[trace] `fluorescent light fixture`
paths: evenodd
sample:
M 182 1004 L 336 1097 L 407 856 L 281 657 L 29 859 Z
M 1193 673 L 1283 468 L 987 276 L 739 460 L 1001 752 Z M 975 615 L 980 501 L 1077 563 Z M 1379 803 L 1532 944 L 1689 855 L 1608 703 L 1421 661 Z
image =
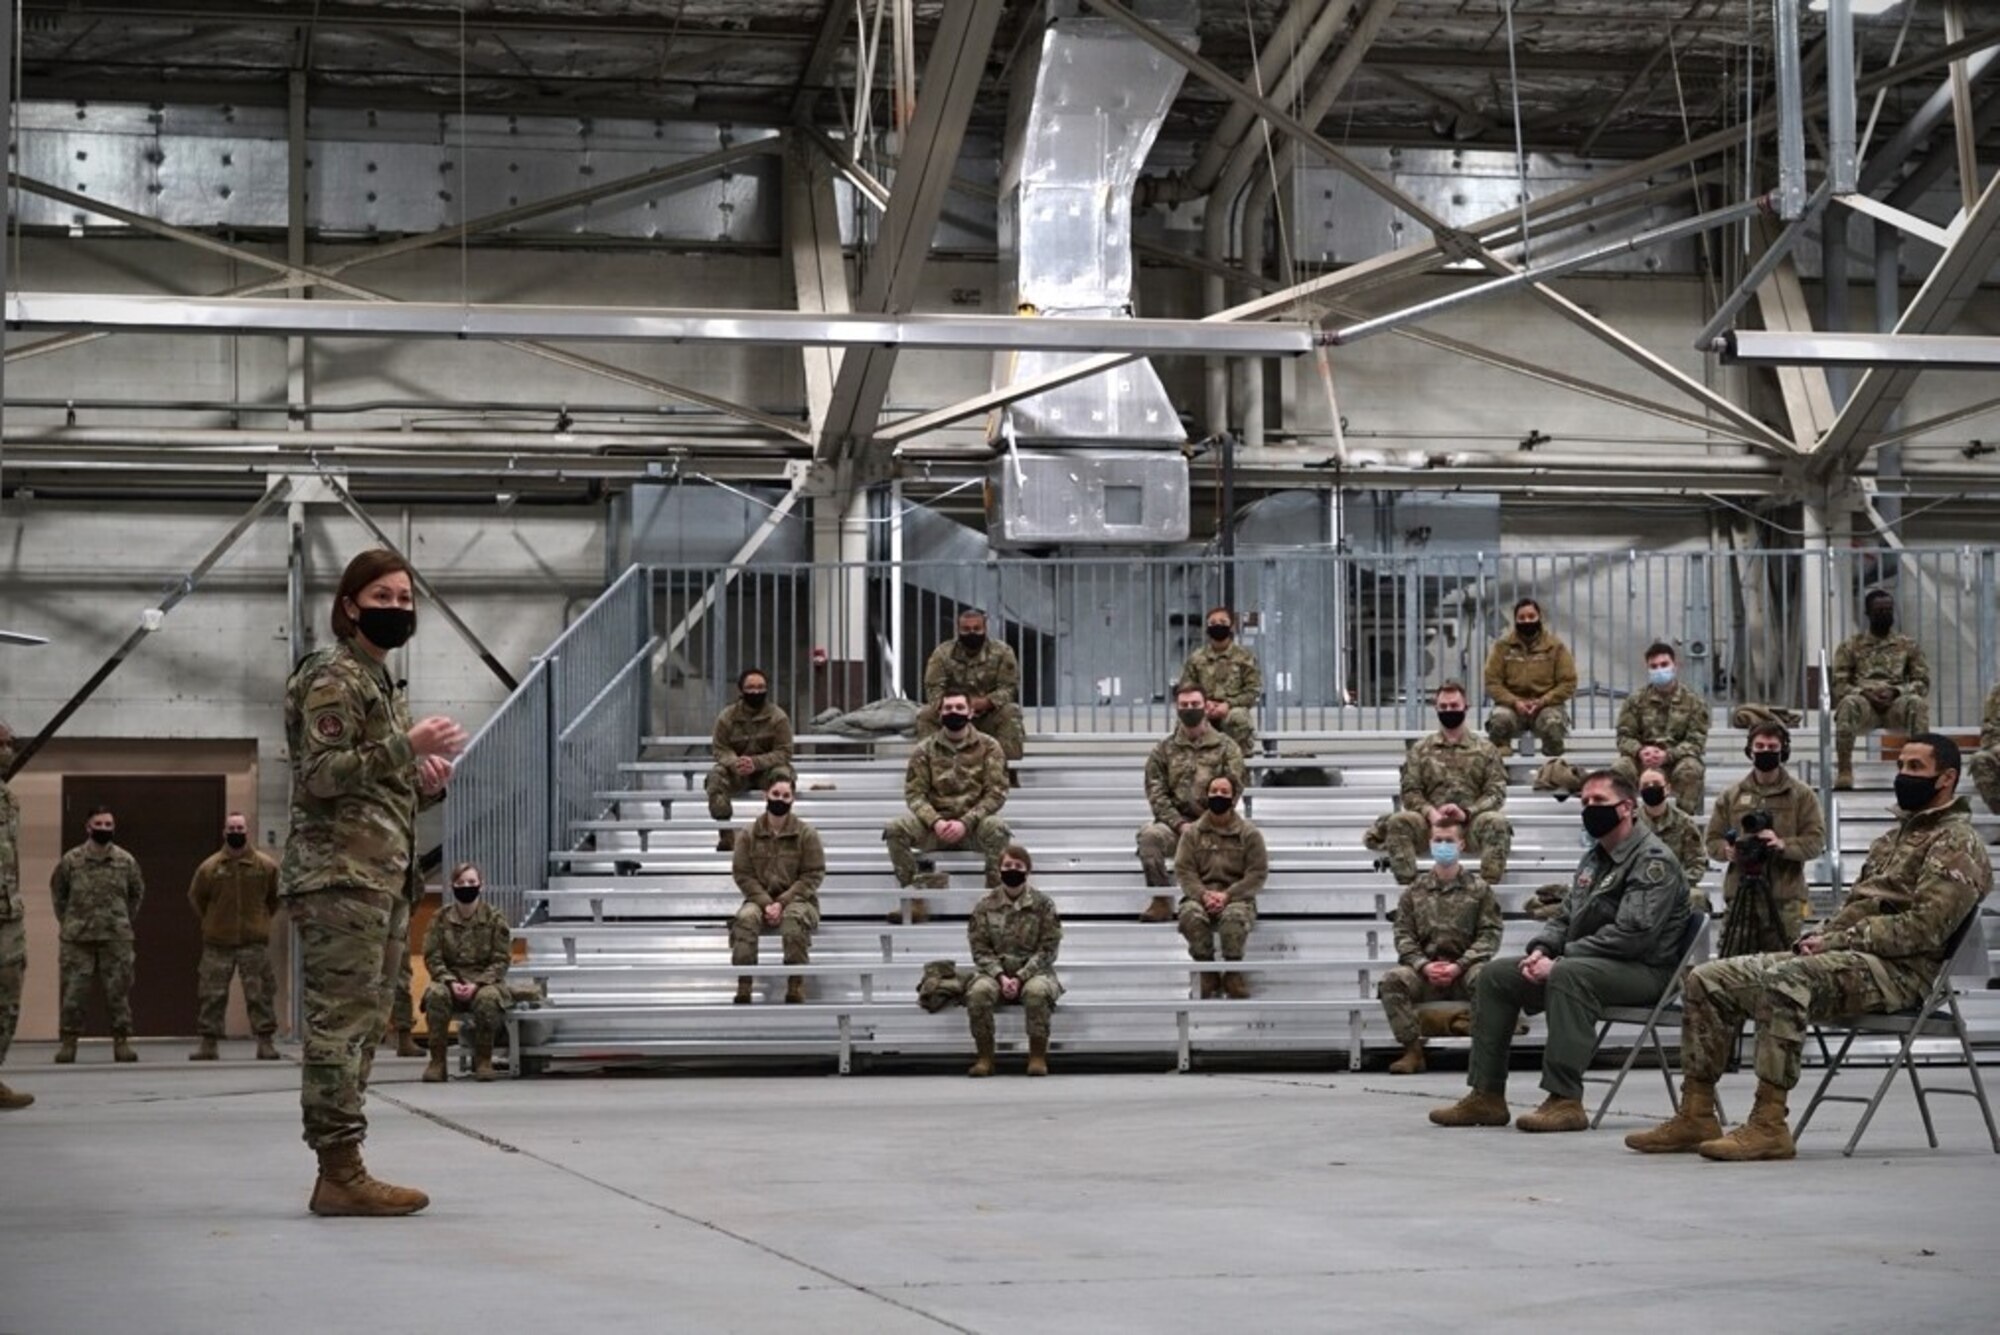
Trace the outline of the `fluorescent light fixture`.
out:
M 1851 13 L 1858 17 L 1876 16 L 1887 12 L 1900 4 L 1902 0 L 1851 0 Z M 1829 0 L 1812 0 L 1808 6 L 1811 11 L 1824 13 L 1829 10 Z

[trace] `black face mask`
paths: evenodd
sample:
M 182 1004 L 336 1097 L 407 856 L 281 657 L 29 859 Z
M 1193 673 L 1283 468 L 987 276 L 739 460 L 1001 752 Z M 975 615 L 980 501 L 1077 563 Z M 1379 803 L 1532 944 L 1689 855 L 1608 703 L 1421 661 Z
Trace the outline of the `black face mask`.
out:
M 1582 822 L 1585 829 L 1593 839 L 1601 839 L 1617 828 L 1621 820 L 1618 808 L 1615 804 L 1586 806 L 1582 810 Z
M 1442 727 L 1448 730 L 1455 730 L 1464 724 L 1468 712 L 1463 709 L 1438 709 L 1437 717 Z
M 787 816 L 793 805 L 790 801 L 772 798 L 766 801 L 766 810 L 772 817 L 781 819 Z
M 1643 801 L 1648 807 L 1656 807 L 1662 805 L 1667 799 L 1667 789 L 1663 787 L 1650 786 L 1641 789 L 1640 794 Z
M 115 832 L 111 830 L 92 829 L 87 832 L 91 843 L 101 846 L 110 845 L 113 841 Z
M 1227 813 L 1233 807 L 1234 799 L 1228 795 L 1214 794 L 1207 797 L 1207 806 L 1209 811 L 1218 815 Z
M 940 720 L 943 727 L 947 730 L 955 733 L 963 730 L 970 722 L 969 714 L 954 712 L 940 714 Z
M 225 836 L 225 841 L 228 847 L 234 850 L 242 850 L 247 844 L 247 834 L 243 832 L 227 832 Z
M 470 885 L 454 885 L 453 890 L 454 897 L 460 905 L 471 905 L 479 898 L 482 888 L 478 883 Z
M 1519 638 L 1524 641 L 1533 641 L 1541 634 L 1541 623 L 1516 621 L 1516 632 Z
M 1000 875 L 1001 882 L 1006 886 L 1012 888 L 1017 888 L 1026 884 L 1028 877 L 1028 870 L 1017 868 L 1006 868 L 1001 870 Z
M 960 633 L 957 638 L 959 645 L 969 653 L 977 653 L 984 647 L 987 637 L 983 634 Z
M 1206 634 L 1211 640 L 1219 642 L 1227 640 L 1233 635 L 1233 628 L 1227 623 L 1211 623 L 1206 626 Z
M 1206 717 L 1205 709 L 1198 707 L 1176 709 L 1176 713 L 1179 720 L 1182 724 L 1190 728 L 1197 727 Z
M 387 607 L 368 607 L 360 610 L 354 621 L 359 632 L 372 644 L 385 650 L 393 650 L 407 643 L 415 635 L 416 615 L 414 609 Z
M 1894 790 L 1897 806 L 1906 812 L 1918 812 L 1928 807 L 1936 800 L 1938 779 L 1935 775 L 1924 776 L 1900 774 L 1894 778 Z
M 754 711 L 763 708 L 768 699 L 768 692 L 762 691 L 743 691 L 740 696 L 747 709 Z
M 1758 772 L 1769 773 L 1776 771 L 1783 763 L 1782 752 L 1766 750 L 1753 752 L 1751 756 L 1753 766 Z
M 1871 612 L 1868 616 L 1868 622 L 1871 632 L 1878 636 L 1885 636 L 1892 632 L 1894 624 L 1894 612 Z

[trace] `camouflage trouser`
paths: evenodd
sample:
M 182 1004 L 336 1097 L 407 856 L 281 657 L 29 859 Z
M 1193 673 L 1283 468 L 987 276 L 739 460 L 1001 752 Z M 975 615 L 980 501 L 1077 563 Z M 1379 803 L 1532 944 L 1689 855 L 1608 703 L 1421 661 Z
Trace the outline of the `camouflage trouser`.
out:
M 392 930 L 400 908 L 407 931 L 407 900 L 385 892 L 336 887 L 295 896 L 288 902 L 300 942 L 299 964 L 305 1025 L 301 1095 L 305 1142 L 316 1150 L 364 1140 L 367 1126 L 363 1108 L 371 1056 L 383 1033 L 396 966 L 393 954 L 401 944 Z
M 1390 968 L 1379 983 L 1377 994 L 1397 1042 L 1407 1045 L 1419 1041 L 1421 1034 L 1417 1007 L 1426 1002 L 1471 1001 L 1476 980 L 1486 966 L 1477 964 L 1462 973 L 1447 987 L 1439 987 L 1431 983 L 1418 969 L 1401 965 Z
M 1661 768 L 1666 775 L 1677 804 L 1688 813 L 1698 813 L 1702 808 L 1705 791 L 1706 768 L 1702 759 L 1697 756 L 1671 762 Z M 1610 769 L 1637 788 L 1641 769 L 1634 758 L 1621 756 L 1611 764 Z
M 0 1065 L 4 1063 L 17 1027 L 27 962 L 25 923 L 18 919 L 0 922 Z
M 820 915 L 817 907 L 811 903 L 796 902 L 783 906 L 778 927 L 783 948 L 783 962 L 787 964 L 808 964 L 812 934 L 819 925 Z M 758 963 L 760 933 L 771 930 L 765 923 L 763 907 L 747 900 L 733 916 L 729 928 L 733 965 L 754 965 Z
M 1929 730 L 1929 708 L 1927 698 L 1901 694 L 1886 708 L 1879 708 L 1863 695 L 1857 692 L 1840 699 L 1835 710 L 1835 740 L 1837 760 L 1850 760 L 1857 736 L 1879 728 L 1890 728 L 1911 735 Z
M 1018 1004 L 1024 1006 L 1026 1032 L 1030 1038 L 1048 1038 L 1051 1031 L 1050 1017 L 1062 990 L 1058 982 L 1048 975 L 1040 975 L 1023 981 L 1016 1004 L 1001 1001 L 1000 984 L 997 978 L 982 975 L 974 978 L 966 987 L 964 997 L 972 1035 L 976 1041 L 982 1038 L 990 1039 L 994 1031 L 994 1012 L 997 1005 Z
M 1546 984 L 1531 983 L 1519 972 L 1520 957 L 1504 957 L 1493 960 L 1479 972 L 1473 999 L 1473 1041 L 1467 1083 L 1475 1091 L 1504 1093 L 1508 1071 L 1508 1056 L 1520 1013 L 1547 1011 L 1547 1036 L 1543 1054 L 1541 1087 L 1556 1098 L 1581 1098 L 1583 1071 L 1595 1051 L 1598 1025 L 1605 1007 L 1652 1005 L 1673 977 L 1674 966 L 1656 968 L 1632 961 L 1590 957 L 1559 958 Z
M 441 982 L 431 982 L 425 990 L 423 1007 L 430 1039 L 434 1043 L 441 1041 L 448 1031 L 453 1013 L 469 1013 L 472 1018 L 475 1035 L 491 1037 L 504 1022 L 504 1015 L 511 1005 L 511 998 L 503 986 L 491 984 L 480 985 L 469 1002 L 459 1002 L 453 995 L 448 984 Z
M 1724 1072 L 1745 1019 L 1756 1020 L 1755 1070 L 1759 1079 L 1786 1090 L 1797 1084 L 1804 1036 L 1813 1021 L 1892 1011 L 1916 999 L 1885 995 L 1864 954 L 1839 950 L 1815 956 L 1800 956 L 1788 951 L 1741 956 L 1704 963 L 1690 972 L 1684 985 L 1683 1064 L 1686 1079 L 1713 1082 Z
M 1545 706 L 1536 713 L 1526 726 L 1539 741 L 1542 755 L 1552 757 L 1563 755 L 1569 722 L 1563 706 Z M 1496 706 L 1486 721 L 1485 730 L 1489 739 L 1503 750 L 1510 747 L 1524 730 L 1523 716 L 1510 706 Z
M 1211 962 L 1215 957 L 1215 939 L 1219 934 L 1223 960 L 1234 961 L 1243 959 L 1247 941 L 1256 919 L 1255 905 L 1247 901 L 1230 902 L 1213 919 L 1198 900 L 1182 899 L 1178 911 L 1179 930 L 1187 943 L 1191 959 Z
M 1976 789 L 1990 811 L 2000 815 L 2000 747 L 1972 752 L 1966 759 L 1968 771 Z
M 730 821 L 734 816 L 733 795 L 760 789 L 780 780 L 795 782 L 795 773 L 791 767 L 783 765 L 753 771 L 747 776 L 739 775 L 732 766 L 717 764 L 709 771 L 704 786 L 710 817 L 718 821 Z
M 1000 744 L 1008 761 L 1022 759 L 1025 745 L 1025 731 L 1022 713 L 1017 704 L 997 705 L 983 715 L 975 717 L 973 725 L 978 731 L 992 738 Z M 916 716 L 916 737 L 922 740 L 940 731 L 937 706 L 927 704 Z
M 232 974 L 240 975 L 242 990 L 254 1034 L 266 1037 L 276 1034 L 274 1003 L 276 984 L 267 943 L 234 947 L 204 945 L 197 970 L 197 1033 L 204 1038 L 221 1039 L 224 1035 L 229 988 Z
M 1384 826 L 1383 849 L 1390 862 L 1392 873 L 1399 882 L 1407 883 L 1417 875 L 1419 850 L 1428 855 L 1429 828 L 1420 812 L 1399 811 L 1389 815 Z M 1466 851 L 1478 854 L 1481 874 L 1488 882 L 1498 881 L 1505 873 L 1514 834 L 1511 824 L 1500 811 L 1488 811 L 1472 817 L 1466 835 Z
M 400 953 L 400 960 L 391 1002 L 389 1028 L 394 1031 L 414 1029 L 414 1006 L 412 993 L 413 979 L 413 964 L 405 938 L 405 947 Z
M 915 882 L 919 872 L 916 854 L 935 852 L 943 848 L 977 850 L 984 855 L 985 884 L 990 888 L 998 887 L 998 862 L 1011 838 L 1011 831 L 1005 822 L 996 816 L 986 817 L 971 828 L 960 845 L 942 846 L 931 828 L 911 812 L 893 819 L 885 829 L 883 837 L 899 886 L 907 888 Z
M 61 942 L 59 953 L 60 992 L 60 1029 L 65 1034 L 83 1033 L 86 1011 L 93 984 L 101 980 L 112 1033 L 129 1034 L 133 1025 L 129 998 L 136 966 L 133 941 L 115 941 Z
M 1134 836 L 1146 886 L 1158 888 L 1170 887 L 1176 884 L 1171 868 L 1178 847 L 1179 833 L 1170 825 L 1159 822 L 1151 822 L 1139 828 Z
M 1219 720 L 1212 720 L 1212 725 L 1236 742 L 1246 760 L 1259 753 L 1255 723 L 1254 709 L 1233 705 L 1226 716 Z

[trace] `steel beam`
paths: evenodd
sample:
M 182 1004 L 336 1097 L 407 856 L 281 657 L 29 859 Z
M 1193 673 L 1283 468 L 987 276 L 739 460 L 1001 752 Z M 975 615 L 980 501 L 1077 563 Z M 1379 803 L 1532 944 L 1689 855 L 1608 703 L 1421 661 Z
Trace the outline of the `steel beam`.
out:
M 1781 238 L 1773 238 L 1770 220 L 1762 220 L 1754 230 L 1767 253 L 1752 270 L 1762 274 L 1755 290 L 1764 329 L 1812 334 L 1812 320 L 1795 262 L 1789 261 L 1785 238 L 1796 238 L 1803 229 L 1803 221 L 1790 224 Z M 1779 368 L 1777 378 L 1796 450 L 1807 453 L 1835 420 L 1836 409 L 1828 378 L 1821 369 L 1796 366 Z M 1764 264 L 1773 254 L 1779 257 L 1777 262 Z
M 1951 62 L 1948 80 L 1950 90 L 1963 208 L 1972 210 L 1980 194 L 1980 183 L 1970 75 L 1967 60 L 1961 59 Z M 1943 13 L 1945 37 L 1949 43 L 1965 36 L 1965 14 L 1963 0 L 1945 0 Z
M 1830 366 L 1907 368 L 1941 370 L 2000 370 L 2000 337 L 1967 335 L 1843 333 L 1778 330 L 1740 330 L 1723 335 L 1721 353 L 1726 362 L 1784 367 L 1825 367 Z
M 801 73 L 792 98 L 789 118 L 794 125 L 807 126 L 811 123 L 826 80 L 845 42 L 846 22 L 851 7 L 845 0 L 826 0 L 820 26 L 801 68 Z
M 795 140 L 785 158 L 784 225 L 796 303 L 801 313 L 843 314 L 852 310 L 835 196 L 825 157 L 803 141 Z M 815 440 L 822 434 L 844 353 L 838 347 L 812 346 L 801 349 L 808 408 L 808 429 Z

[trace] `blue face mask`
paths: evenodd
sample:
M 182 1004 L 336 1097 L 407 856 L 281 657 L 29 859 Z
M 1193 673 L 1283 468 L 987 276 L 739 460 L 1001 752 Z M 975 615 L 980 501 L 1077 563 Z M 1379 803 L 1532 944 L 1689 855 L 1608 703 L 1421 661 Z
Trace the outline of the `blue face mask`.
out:
M 1672 666 L 1657 668 L 1648 668 L 1648 677 L 1650 684 L 1655 687 L 1665 687 L 1673 684 L 1676 676 L 1676 669 Z
M 1459 861 L 1460 849 L 1456 843 L 1447 841 L 1433 841 L 1430 846 L 1431 860 L 1440 867 L 1455 865 Z

